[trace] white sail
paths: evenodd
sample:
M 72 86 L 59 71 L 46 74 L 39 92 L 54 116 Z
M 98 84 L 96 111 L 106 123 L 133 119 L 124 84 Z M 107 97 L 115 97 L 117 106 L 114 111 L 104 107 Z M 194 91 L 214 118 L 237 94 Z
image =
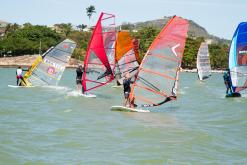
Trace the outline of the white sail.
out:
M 205 80 L 203 79 L 209 78 L 209 77 L 211 74 L 211 68 L 209 56 L 208 45 L 208 44 L 204 42 L 202 43 L 201 43 L 197 56 L 197 64 L 198 78 L 201 80 Z

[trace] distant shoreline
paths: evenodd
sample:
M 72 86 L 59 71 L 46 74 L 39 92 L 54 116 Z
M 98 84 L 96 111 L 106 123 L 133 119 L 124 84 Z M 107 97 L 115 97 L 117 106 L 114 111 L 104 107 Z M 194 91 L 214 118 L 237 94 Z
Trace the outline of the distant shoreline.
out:
M 24 56 L 8 57 L 4 57 L 0 58 L 0 68 L 17 68 L 19 66 L 28 67 L 32 66 L 31 65 L 35 60 L 38 56 L 39 55 L 22 55 Z M 67 64 L 66 68 L 75 68 L 79 65 L 83 65 L 84 61 L 81 61 L 71 58 L 68 65 Z
M 193 73 L 197 73 L 197 69 L 182 69 L 181 72 L 186 72 Z M 223 73 L 226 71 L 224 70 L 211 70 L 211 73 Z
M 24 56 L 8 57 L 0 58 L 0 68 L 17 68 L 18 66 L 29 67 L 34 62 L 38 55 L 22 55 Z M 84 61 L 81 61 L 71 58 L 69 64 L 65 67 L 68 68 L 77 68 L 79 64 L 80 65 L 83 65 L 84 63 Z M 197 71 L 197 69 L 181 69 L 181 72 L 196 73 Z M 223 70 L 211 70 L 212 73 L 222 73 L 225 71 Z

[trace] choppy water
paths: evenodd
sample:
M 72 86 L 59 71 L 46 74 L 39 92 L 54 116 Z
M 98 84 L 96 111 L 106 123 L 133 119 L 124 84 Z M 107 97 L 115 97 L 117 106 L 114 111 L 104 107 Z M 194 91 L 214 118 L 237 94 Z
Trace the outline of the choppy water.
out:
M 122 89 L 113 89 L 110 85 L 95 92 L 99 97 L 92 99 L 77 96 L 71 90 L 75 88 L 74 71 L 67 69 L 58 87 L 41 88 L 8 88 L 8 84 L 15 84 L 15 69 L 0 69 L 0 149 L 0 165 L 6 165 L 23 164 L 27 165 L 36 164 L 88 164 L 121 165 L 130 164 L 147 165 L 176 164 L 180 165 L 201 164 L 247 164 L 247 96 L 245 92 L 242 98 L 224 98 L 225 90 L 221 74 L 215 74 L 205 82 L 199 82 L 195 73 L 182 73 L 180 80 L 180 94 L 178 101 L 169 103 L 163 106 L 151 109 L 153 113 L 123 113 L 110 111 L 110 106 L 122 103 Z

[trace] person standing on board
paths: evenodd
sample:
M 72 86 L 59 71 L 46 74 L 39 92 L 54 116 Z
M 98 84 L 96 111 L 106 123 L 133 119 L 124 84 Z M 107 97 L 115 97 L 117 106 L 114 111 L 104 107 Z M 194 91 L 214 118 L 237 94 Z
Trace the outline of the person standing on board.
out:
M 16 80 L 17 86 L 20 86 L 19 81 L 20 78 L 26 85 L 26 82 L 24 80 L 22 75 L 23 71 L 29 71 L 27 70 L 22 70 L 22 68 L 20 65 L 16 71 L 16 76 L 17 82 Z
M 80 65 L 79 65 L 76 70 L 76 80 L 77 90 L 80 94 L 80 85 L 81 87 L 81 91 L 83 95 L 84 91 L 82 84 L 82 77 L 84 68 Z
M 224 74 L 223 77 L 225 85 L 227 89 L 226 90 L 226 94 L 229 94 L 229 90 L 230 90 L 230 94 L 234 93 L 233 92 L 231 86 L 232 88 L 232 85 L 230 75 L 230 71 L 228 68 L 227 70 Z
M 133 83 L 131 80 L 129 73 L 126 73 L 124 78 L 123 81 L 124 96 L 125 97 L 124 104 L 124 105 L 126 108 L 128 103 L 130 107 L 131 106 L 130 97 L 129 98 L 131 90 L 131 85 L 130 87 L 131 83 Z

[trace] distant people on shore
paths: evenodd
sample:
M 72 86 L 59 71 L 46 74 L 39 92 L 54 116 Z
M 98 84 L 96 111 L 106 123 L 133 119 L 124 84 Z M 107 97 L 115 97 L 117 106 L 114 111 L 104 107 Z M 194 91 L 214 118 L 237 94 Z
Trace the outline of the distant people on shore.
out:
M 224 73 L 223 77 L 226 88 L 226 94 L 231 94 L 233 93 L 232 86 L 232 84 L 230 75 L 230 71 L 228 68 L 225 73 L 224 71 Z M 229 92 L 230 90 L 230 93 Z
M 80 86 L 81 88 L 81 92 L 83 95 L 84 91 L 82 84 L 82 79 L 84 68 L 80 65 L 79 65 L 76 70 L 76 82 L 77 90 L 80 94 Z

